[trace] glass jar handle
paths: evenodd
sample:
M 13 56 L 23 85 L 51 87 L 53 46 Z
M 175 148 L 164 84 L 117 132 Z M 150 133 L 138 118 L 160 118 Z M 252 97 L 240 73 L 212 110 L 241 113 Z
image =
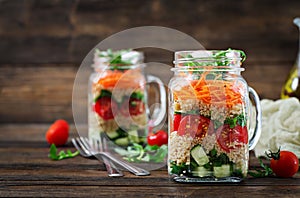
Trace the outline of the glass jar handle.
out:
M 159 92 L 160 96 L 160 102 L 159 106 L 155 105 L 155 109 L 154 109 L 149 123 L 150 127 L 154 127 L 159 125 L 164 119 L 166 114 L 166 91 L 163 83 L 159 78 L 152 75 L 147 75 L 147 83 L 157 83 L 158 85 Z
M 252 135 L 249 140 L 249 150 L 255 149 L 254 148 L 258 142 L 259 139 L 261 134 L 261 125 L 262 117 L 260 101 L 259 97 L 255 90 L 253 88 L 249 87 L 249 93 L 252 97 L 254 101 L 256 113 L 255 122 L 255 127 L 252 129 L 250 130 L 253 130 L 253 133 L 249 133 L 252 134 Z

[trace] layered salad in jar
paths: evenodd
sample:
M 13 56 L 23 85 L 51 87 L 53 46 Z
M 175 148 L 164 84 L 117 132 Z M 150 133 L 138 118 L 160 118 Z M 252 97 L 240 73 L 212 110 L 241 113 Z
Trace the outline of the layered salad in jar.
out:
M 179 178 L 213 178 L 213 179 L 234 177 L 241 178 L 247 176 L 249 154 L 248 154 L 247 105 L 247 86 L 244 81 L 234 74 L 230 74 L 230 68 L 217 70 L 218 63 L 214 62 L 205 69 L 198 70 L 194 68 L 179 71 L 169 84 L 170 97 L 169 112 L 169 139 L 168 162 L 168 170 L 170 175 Z M 193 66 L 193 62 L 185 66 Z M 198 63 L 196 66 L 202 65 Z
M 144 55 L 140 52 L 129 50 L 112 51 L 112 50 L 103 51 L 95 50 L 94 66 L 95 71 L 90 78 L 89 111 L 89 117 L 92 117 L 89 121 L 89 127 L 94 126 L 94 129 L 90 129 L 89 136 L 99 137 L 99 133 L 104 133 L 116 144 L 120 146 L 127 146 L 132 143 L 143 144 L 147 133 L 145 130 L 145 126 L 147 122 L 145 87 L 145 79 L 141 70 L 140 64 Z M 92 118 L 96 118 L 96 123 L 92 123 Z

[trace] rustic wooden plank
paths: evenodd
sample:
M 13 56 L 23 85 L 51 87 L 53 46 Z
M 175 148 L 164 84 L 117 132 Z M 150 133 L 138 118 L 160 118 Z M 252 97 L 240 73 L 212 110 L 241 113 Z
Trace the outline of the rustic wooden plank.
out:
M 15 163 L 10 163 L 10 166 L 6 165 L 0 165 L 0 176 L 2 181 L 7 185 L 22 185 L 26 183 L 29 185 L 34 185 L 39 184 L 42 180 L 44 185 L 62 184 L 73 185 L 77 183 L 77 181 L 82 181 L 81 185 L 104 185 L 108 184 L 114 186 L 122 185 L 124 186 L 128 185 L 132 186 L 155 185 L 158 183 L 163 186 L 180 186 L 184 184 L 171 181 L 173 180 L 169 178 L 166 167 L 159 170 L 152 170 L 151 175 L 139 177 L 132 174 L 125 170 L 124 171 L 124 177 L 118 179 L 114 178 L 108 177 L 103 164 L 95 160 L 87 160 L 89 159 L 82 160 L 79 157 L 63 160 L 65 162 L 59 161 L 50 161 L 43 163 L 33 162 L 27 164 L 23 158 L 23 162 Z M 278 178 L 274 177 L 256 178 L 249 177 L 240 183 L 241 186 L 299 186 L 300 173 L 298 173 L 292 178 Z M 213 185 L 204 183 L 203 185 Z M 195 186 L 200 184 L 191 184 Z M 229 185 L 237 185 L 235 184 L 226 184 Z M 253 170 L 251 166 L 249 170 Z
M 69 51 L 69 47 L 71 42 L 71 37 L 57 37 L 37 36 L 19 37 L 17 38 L 13 36 L 1 36 L 0 53 L 2 54 L 0 58 L 0 63 L 39 63 L 43 62 L 45 63 L 49 62 L 60 63 L 65 63 L 72 62 L 72 55 Z
M 1 90 L 0 105 L 1 103 L 0 118 L 1 122 L 13 122 L 17 121 L 32 122 L 50 122 L 55 119 L 62 118 L 72 121 L 72 114 L 71 110 L 72 100 L 72 90 L 75 73 L 76 68 L 63 66 L 59 67 L 48 66 L 44 67 L 24 67 L 20 66 L 14 67 L 5 66 L 0 68 L 1 72 L 0 77 Z
M 298 45 L 298 30 L 292 23 L 292 19 L 299 14 L 300 5 L 299 1 L 293 0 L 288 3 L 277 0 L 271 4 L 255 0 L 244 2 L 224 2 L 220 0 L 209 2 L 196 1 L 192 2 L 148 1 L 142 4 L 137 0 L 131 1 L 45 1 L 41 2 L 35 1 L 1 1 L 2 7 L 0 17 L 0 41 L 0 63 L 63 63 L 67 62 L 79 64 L 87 53 L 98 43 L 109 36 L 120 31 L 133 27 L 148 25 L 158 25 L 176 29 L 192 36 L 209 49 L 222 49 L 230 47 L 242 49 L 249 53 L 249 60 L 253 62 L 284 61 L 294 61 L 297 53 Z
M 273 186 L 247 186 L 209 185 L 211 186 L 204 185 L 190 186 L 192 185 L 171 186 L 163 186 L 154 184 L 142 186 L 132 186 L 130 187 L 121 185 L 119 186 L 86 185 L 88 186 L 82 185 L 69 186 L 56 184 L 50 185 L 37 184 L 33 185 L 9 186 L 0 189 L 0 194 L 3 196 L 20 196 L 24 197 L 26 195 L 32 197 L 32 196 L 51 197 L 82 197 L 86 196 L 125 197 L 197 197 L 205 195 L 205 197 L 254 197 L 268 197 L 272 194 L 272 197 L 297 197 L 300 191 L 300 186 L 286 186 L 284 185 L 279 187 Z
M 0 125 L 0 131 L 4 133 L 0 140 L 0 196 L 7 197 L 31 197 L 35 196 L 42 197 L 91 197 L 95 196 L 116 197 L 156 197 L 160 196 L 167 197 L 197 197 L 205 195 L 205 197 L 267 197 L 272 194 L 272 197 L 297 197 L 300 193 L 300 188 L 299 184 L 300 172 L 293 178 L 249 178 L 238 184 L 184 184 L 176 183 L 169 179 L 166 168 L 160 170 L 152 171 L 150 176 L 142 177 L 135 176 L 125 171 L 125 176 L 121 178 L 112 178 L 107 176 L 103 164 L 95 160 L 89 160 L 81 157 L 77 157 L 60 161 L 53 161 L 46 158 L 45 153 L 44 140 L 40 133 L 48 125 L 35 125 Z M 19 129 L 23 129 L 24 139 L 21 141 L 20 146 L 25 145 L 23 148 L 12 145 L 7 147 L 1 145 L 8 145 L 3 136 L 10 134 L 12 139 L 16 137 L 16 141 L 20 141 Z M 26 144 L 37 141 L 41 147 L 38 148 L 30 147 Z M 36 136 L 34 141 L 27 136 Z M 250 161 L 254 159 L 252 154 Z M 65 148 L 71 148 L 70 145 Z M 10 155 L 9 159 L 6 157 Z
M 0 57 L 0 63 L 5 64 L 16 63 L 20 64 L 25 63 L 71 63 L 80 64 L 91 50 L 106 37 L 102 37 L 91 35 L 83 35 L 72 37 L 53 37 L 40 35 L 38 36 L 19 37 L 9 36 L 1 36 L 0 51 L 2 55 Z M 267 64 L 276 62 L 293 63 L 297 57 L 298 47 L 298 32 L 294 31 L 293 37 L 289 36 L 286 40 L 284 35 L 279 34 L 274 39 L 266 35 L 261 36 L 269 40 L 262 40 L 259 38 L 255 38 L 251 40 L 244 41 L 244 39 L 234 38 L 231 40 L 220 38 L 214 40 L 200 37 L 196 37 L 192 34 L 189 35 L 193 37 L 207 49 L 225 49 L 232 48 L 244 50 L 248 56 L 248 61 L 254 63 Z M 153 59 L 165 61 L 169 60 L 169 56 L 162 53 L 156 53 Z M 183 50 L 190 50 L 189 45 L 181 44 Z M 129 41 L 133 38 L 126 38 L 123 39 Z M 115 44 L 111 47 L 115 48 Z M 250 38 L 252 37 L 246 36 L 244 36 Z
M 0 144 L 0 148 L 10 147 L 10 145 L 13 147 L 18 147 L 18 142 L 19 143 L 21 142 L 23 143 L 19 145 L 21 147 L 26 147 L 26 146 L 30 147 L 30 144 L 36 144 L 36 146 L 41 148 L 45 148 L 46 146 L 43 142 L 45 139 L 45 135 L 47 130 L 50 126 L 53 123 L 48 123 L 50 124 L 0 124 L 0 140 L 3 144 Z M 69 133 L 69 137 L 72 138 L 78 136 L 77 129 L 81 131 L 86 130 L 88 126 L 84 125 L 75 125 L 71 123 L 69 123 L 70 127 Z M 87 134 L 82 133 L 81 135 L 87 135 Z M 1 146 L 4 145 L 6 146 Z
M 208 49 L 222 49 L 230 47 L 239 48 L 249 51 L 252 56 L 251 60 L 269 61 L 270 59 L 277 60 L 293 60 L 296 54 L 298 33 L 297 29 L 292 24 L 292 20 L 299 12 L 296 7 L 300 3 L 295 1 L 290 4 L 286 4 L 276 1 L 272 6 L 268 3 L 259 1 L 235 2 L 225 2 L 220 1 L 208 2 L 196 1 L 192 3 L 188 2 L 182 2 L 174 4 L 167 1 L 153 1 L 151 5 L 146 3 L 144 6 L 149 8 L 149 12 L 154 14 L 150 21 L 158 25 L 174 28 L 184 32 L 194 37 Z M 105 10 L 102 15 L 97 15 L 97 8 L 101 9 L 101 4 L 96 5 L 89 12 L 87 7 L 92 7 L 91 2 L 81 1 L 78 6 L 78 11 L 75 17 L 76 25 L 78 25 L 80 30 L 87 34 L 92 34 L 92 32 L 98 32 L 101 28 L 108 34 L 112 34 L 112 30 L 109 27 L 105 29 L 103 24 L 110 23 L 118 21 L 120 26 L 127 28 L 132 23 L 134 27 L 145 25 L 145 21 L 149 20 L 149 15 L 147 12 L 141 13 L 143 9 L 138 9 L 133 13 L 143 17 L 138 17 L 130 18 L 130 12 L 127 16 L 124 10 L 119 8 L 127 6 L 123 4 L 117 4 L 114 8 Z M 279 17 L 274 17 L 273 13 L 281 13 Z M 183 10 L 194 10 L 191 12 L 186 12 L 182 15 Z M 103 15 L 113 15 L 105 19 Z M 291 35 L 294 35 L 294 41 L 292 41 Z M 121 15 L 123 19 L 117 20 L 120 16 Z

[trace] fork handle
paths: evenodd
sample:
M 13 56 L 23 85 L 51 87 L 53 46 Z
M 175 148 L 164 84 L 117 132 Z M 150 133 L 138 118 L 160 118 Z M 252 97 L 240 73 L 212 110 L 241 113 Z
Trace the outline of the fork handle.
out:
M 97 155 L 100 155 L 106 157 L 115 163 L 121 166 L 137 176 L 145 176 L 150 175 L 150 172 L 141 168 L 137 167 L 122 160 L 116 158 L 109 154 L 105 152 L 100 152 L 102 153 L 97 153 Z
M 113 177 L 120 177 L 124 176 L 122 172 L 122 171 L 117 168 L 116 167 L 109 159 L 104 156 L 102 156 L 102 159 L 106 167 L 106 168 L 108 175 L 108 176 Z

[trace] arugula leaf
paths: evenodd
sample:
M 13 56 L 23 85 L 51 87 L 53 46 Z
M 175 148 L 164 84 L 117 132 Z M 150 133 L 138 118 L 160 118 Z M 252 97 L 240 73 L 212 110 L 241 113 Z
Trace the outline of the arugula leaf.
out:
M 197 66 L 208 66 L 206 65 L 215 66 L 228 66 L 231 62 L 231 58 L 226 55 L 229 53 L 237 52 L 239 53 L 241 58 L 241 62 L 244 62 L 246 58 L 246 54 L 241 50 L 237 50 L 229 48 L 227 50 L 223 50 L 216 52 L 218 53 L 212 54 L 212 55 L 211 59 L 205 60 L 204 62 L 200 62 L 196 60 L 198 59 L 189 54 L 184 58 L 187 58 L 191 60 L 185 63 L 184 62 L 184 66 L 192 66 L 190 67 Z
M 49 153 L 48 157 L 53 160 L 60 160 L 68 158 L 72 158 L 78 155 L 79 153 L 79 151 L 75 151 L 73 154 L 70 150 L 67 150 L 66 152 L 63 150 L 61 150 L 57 155 L 57 146 L 56 148 L 55 144 L 51 144 Z
M 135 143 L 133 143 L 133 145 L 127 147 L 127 150 L 120 148 L 115 148 L 115 151 L 122 156 L 123 156 L 123 160 L 124 159 L 131 162 L 157 162 L 155 163 L 163 162 L 167 154 L 168 150 L 167 145 L 158 146 L 156 145 L 152 146 L 148 145 L 144 147 L 142 145 Z
M 203 167 L 211 171 L 213 171 L 213 167 L 219 167 L 225 164 L 232 164 L 232 162 L 230 162 L 229 157 L 224 153 L 222 153 L 218 155 L 218 153 L 216 149 L 214 148 L 208 153 L 209 161 L 207 164 L 203 165 Z
M 179 175 L 183 173 L 184 171 L 188 169 L 188 165 L 184 164 L 179 164 L 178 166 L 175 162 L 171 162 L 171 173 Z
M 226 121 L 225 119 L 224 123 L 229 125 L 231 127 L 229 128 L 234 128 L 236 126 L 237 118 L 238 117 L 233 117 L 235 118 L 226 118 Z
M 230 128 L 234 128 L 235 126 L 239 125 L 243 127 L 246 125 L 246 119 L 244 115 L 242 114 L 239 115 L 233 118 L 226 118 L 226 121 L 225 119 L 224 124 L 229 124 L 230 126 Z
M 106 50 L 108 51 L 101 51 L 98 49 L 95 50 L 99 57 L 105 57 L 109 58 L 109 64 L 113 66 L 124 65 L 129 65 L 133 64 L 129 61 L 122 60 L 122 54 L 132 51 L 131 49 L 121 50 L 114 51 L 111 49 Z
M 230 53 L 239 53 L 241 59 L 240 62 L 244 62 L 246 58 L 246 54 L 241 50 L 237 50 L 229 48 L 226 50 L 220 50 L 211 54 L 213 55 L 209 57 L 205 57 L 205 59 L 197 57 L 193 57 L 191 54 L 187 54 L 184 58 L 188 59 L 183 63 L 184 66 L 189 67 L 190 67 L 189 71 L 182 71 L 188 75 L 190 75 L 190 71 L 191 70 L 193 74 L 201 74 L 203 73 L 203 69 L 197 67 L 200 66 L 229 66 L 235 62 L 236 62 L 240 61 L 234 59 L 236 58 L 230 57 Z M 215 79 L 219 74 L 223 75 L 226 73 L 223 71 L 211 71 L 211 75 L 207 75 L 207 80 L 211 80 Z M 230 70 L 228 67 L 228 69 L 224 68 L 223 70 Z
M 255 169 L 255 172 L 251 171 L 248 172 L 249 175 L 253 177 L 265 177 L 272 176 L 273 174 L 273 172 L 271 168 L 264 164 L 263 163 L 261 158 L 258 158 L 260 163 L 260 165 L 262 169 L 263 170 L 259 169 Z
M 129 97 L 139 100 L 144 100 L 144 94 L 141 92 L 133 92 L 131 96 Z
M 224 164 L 229 164 L 230 161 L 228 156 L 224 153 L 222 153 L 219 155 L 218 156 L 217 151 L 215 148 L 211 150 L 208 155 L 209 155 L 210 163 L 209 163 L 212 167 L 216 166 L 219 167 L 217 166 L 222 166 Z
M 167 145 L 163 145 L 159 147 L 154 155 L 149 155 L 149 161 L 153 161 L 158 163 L 163 161 L 165 157 L 167 154 L 168 150 Z
M 232 171 L 232 176 L 237 177 L 242 177 L 240 178 L 244 177 L 243 173 L 241 169 L 235 169 L 233 170 Z
M 149 145 L 145 145 L 147 146 L 144 148 L 146 151 L 154 151 L 159 149 L 159 146 L 157 145 L 151 145 L 153 146 Z
M 94 102 L 95 102 L 101 98 L 104 97 L 112 97 L 112 93 L 108 90 L 102 89 L 100 93 L 94 100 Z
M 118 137 L 116 138 L 128 137 L 128 133 L 120 127 L 115 131 L 118 133 Z
M 246 124 L 246 119 L 244 115 L 242 114 L 241 114 L 237 116 L 237 122 L 240 126 L 244 127 Z
M 55 145 L 56 144 L 51 144 L 49 154 L 49 158 L 53 159 L 54 160 L 58 159 L 57 153 L 57 149 Z
M 220 60 L 216 62 L 218 66 L 227 66 L 230 62 L 230 58 L 228 57 L 229 60 L 226 59 L 228 58 L 225 58 L 225 61 L 223 57 L 226 57 L 227 54 L 231 52 L 236 52 L 240 53 L 240 57 L 242 58 L 241 62 L 244 62 L 246 58 L 246 54 L 241 50 L 234 50 L 230 48 L 226 49 L 228 50 L 221 51 L 215 54 L 214 57 L 215 59 Z

